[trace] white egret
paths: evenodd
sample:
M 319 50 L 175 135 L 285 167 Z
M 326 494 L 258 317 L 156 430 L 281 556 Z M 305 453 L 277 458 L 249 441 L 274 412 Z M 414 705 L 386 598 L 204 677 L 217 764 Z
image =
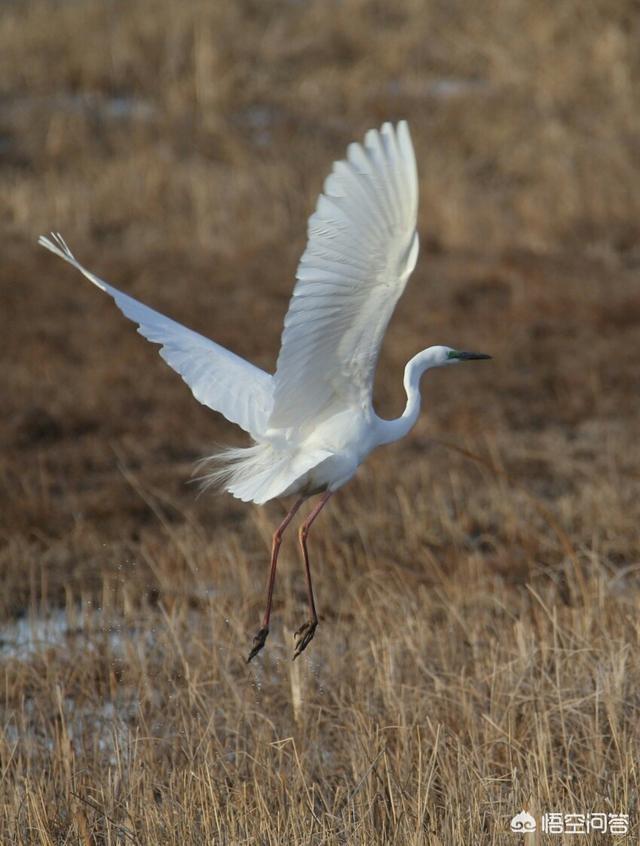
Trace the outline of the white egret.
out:
M 444 346 L 433 346 L 416 354 L 404 368 L 406 407 L 399 419 L 385 420 L 377 416 L 371 404 L 374 373 L 385 329 L 417 260 L 419 245 L 416 229 L 418 194 L 416 163 L 407 123 L 402 121 L 394 127 L 389 123 L 367 133 L 363 144 L 351 143 L 345 159 L 335 163 L 308 223 L 308 244 L 297 269 L 297 280 L 286 318 L 275 375 L 268 374 L 230 351 L 153 310 L 99 279 L 78 262 L 60 235 L 40 238 L 39 243 L 81 271 L 89 280 L 112 297 L 123 313 L 138 324 L 140 334 L 161 346 L 160 355 L 187 383 L 197 400 L 243 428 L 254 439 L 251 447 L 224 449 L 209 458 L 218 464 L 204 479 L 206 485 L 219 485 L 239 499 L 261 504 L 278 497 L 296 496 L 295 502 L 273 536 L 265 613 L 247 660 L 251 660 L 264 646 L 268 633 L 277 559 L 283 533 L 304 501 L 316 493 L 322 496 L 298 531 L 307 581 L 309 619 L 296 631 L 295 659 L 311 641 L 318 624 L 306 541 L 310 527 L 333 493 L 350 479 L 372 449 L 405 437 L 417 420 L 421 405 L 420 379 L 428 369 L 491 356 L 460 351 Z

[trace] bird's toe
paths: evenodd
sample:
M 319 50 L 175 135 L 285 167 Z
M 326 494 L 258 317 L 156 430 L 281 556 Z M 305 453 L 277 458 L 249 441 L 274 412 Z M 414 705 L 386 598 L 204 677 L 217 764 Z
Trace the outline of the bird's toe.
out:
M 304 651 L 314 636 L 317 625 L 317 620 L 311 620 L 304 623 L 295 633 L 296 641 L 293 659 L 294 660 Z
M 269 627 L 262 627 L 253 638 L 253 646 L 245 662 L 249 663 L 261 650 L 264 646 L 269 632 Z

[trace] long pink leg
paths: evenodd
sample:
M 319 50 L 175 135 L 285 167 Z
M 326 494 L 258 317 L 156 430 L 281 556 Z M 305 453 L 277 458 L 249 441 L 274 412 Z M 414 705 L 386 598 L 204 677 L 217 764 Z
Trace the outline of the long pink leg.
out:
M 301 497 L 294 504 L 274 533 L 272 543 L 272 548 L 271 559 L 267 590 L 267 602 L 264 616 L 262 626 L 253 639 L 253 646 L 247 659 L 247 663 L 251 661 L 263 647 L 269 632 L 269 625 L 276 572 L 278 556 L 283 534 L 304 501 L 305 497 Z
M 313 637 L 318 623 L 318 619 L 315 605 L 309 559 L 307 547 L 307 538 L 311 526 L 333 493 L 328 490 L 324 495 L 301 526 L 298 533 L 304 559 L 310 617 L 309 621 L 305 622 L 295 633 L 296 641 L 293 659 L 294 661 L 307 646 Z

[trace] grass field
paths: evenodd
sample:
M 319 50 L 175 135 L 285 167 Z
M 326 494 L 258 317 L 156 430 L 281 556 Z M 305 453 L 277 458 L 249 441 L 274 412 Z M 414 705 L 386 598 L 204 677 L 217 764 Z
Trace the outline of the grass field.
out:
M 637 843 L 640 835 L 640 635 L 639 266 L 640 19 L 633 3 L 466 2 L 184 2 L 5 3 L 0 18 L 0 315 L 3 346 L 0 481 L 0 841 L 4 844 L 197 844 L 573 844 Z M 434 342 L 487 351 L 495 360 L 424 377 L 424 414 L 409 439 L 375 453 L 317 522 L 310 543 L 321 622 L 313 643 L 294 664 L 292 633 L 306 617 L 303 569 L 293 540 L 283 545 L 271 636 L 260 659 L 243 663 L 262 610 L 270 537 L 285 505 L 245 506 L 228 497 L 200 496 L 190 480 L 194 462 L 218 443 L 243 443 L 238 432 L 200 405 L 107 299 L 35 244 L 38 235 L 59 228 L 85 264 L 128 292 L 272 371 L 308 216 L 332 161 L 370 126 L 404 117 L 410 121 L 421 177 L 421 258 L 385 341 L 375 393 L 378 413 L 397 416 L 403 407 L 402 367 L 417 350 Z M 512 835 L 508 821 L 523 808 L 539 819 L 544 812 L 630 814 L 629 835 Z

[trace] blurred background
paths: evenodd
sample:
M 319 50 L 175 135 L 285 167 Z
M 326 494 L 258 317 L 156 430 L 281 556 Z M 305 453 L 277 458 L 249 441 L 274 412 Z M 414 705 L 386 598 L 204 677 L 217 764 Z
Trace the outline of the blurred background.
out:
M 640 234 L 640 16 L 635 2 L 289 0 L 221 2 L 23 0 L 3 3 L 0 15 L 0 326 L 3 342 L 0 489 L 2 657 L 6 683 L 2 756 L 8 767 L 6 817 L 17 842 L 56 842 L 71 832 L 84 843 L 108 842 L 109 831 L 195 843 L 200 836 L 250 837 L 258 822 L 276 844 L 308 835 L 308 784 L 320 791 L 309 802 L 327 842 L 342 842 L 359 819 L 367 843 L 396 832 L 400 842 L 464 842 L 471 831 L 499 839 L 512 810 L 542 811 L 545 798 L 568 810 L 633 810 L 640 678 L 625 656 L 637 640 L 640 459 L 637 452 Z M 310 213 L 332 163 L 369 128 L 403 118 L 409 121 L 419 169 L 421 257 L 385 341 L 376 387 L 376 409 L 385 416 L 402 413 L 402 367 L 416 351 L 435 342 L 492 353 L 494 361 L 425 378 L 425 411 L 411 438 L 373 456 L 314 531 L 322 624 L 299 669 L 289 667 L 290 635 L 304 616 L 304 584 L 294 545 L 286 546 L 277 591 L 276 624 L 263 663 L 247 671 L 241 663 L 258 620 L 270 534 L 283 509 L 245 507 L 228 497 L 200 497 L 189 481 L 195 461 L 219 443 L 245 443 L 235 429 L 199 405 L 110 301 L 35 243 L 39 234 L 59 229 L 84 265 L 130 294 L 272 371 Z M 281 809 L 294 809 L 283 829 L 259 814 L 261 782 L 276 772 L 289 781 L 271 785 Z M 169 798 L 184 809 L 200 803 L 172 828 Z M 282 753 L 282 738 L 295 738 L 296 757 Z M 189 764 L 175 751 L 177 723 Z M 106 781 L 109 766 L 129 793 Z M 229 807 L 223 828 L 211 808 Z
M 2 19 L 2 217 L 14 238 L 55 223 L 90 243 L 133 248 L 204 249 L 218 254 L 238 247 L 240 230 L 250 231 L 253 249 L 302 237 L 300 229 L 321 183 L 323 166 L 372 125 L 400 117 L 409 118 L 419 152 L 422 189 L 421 221 L 425 242 L 433 249 L 528 249 L 547 252 L 568 250 L 632 258 L 638 240 L 638 50 L 639 15 L 633 2 L 441 2 L 376 3 L 371 1 L 250 3 L 88 2 L 79 3 L 25 2 L 4 4 Z
M 633 3 L 412 2 L 242 3 L 89 2 L 4 4 L 2 20 L 2 213 L 12 235 L 27 235 L 54 222 L 92 242 L 219 251 L 238 243 L 238 229 L 250 229 L 255 247 L 300 238 L 300 228 L 320 184 L 319 164 L 336 157 L 350 139 L 383 120 L 407 116 L 418 144 L 423 185 L 422 222 L 427 243 L 434 248 L 523 248 L 548 251 L 575 249 L 626 255 L 637 249 L 639 116 L 637 107 L 639 15 Z

